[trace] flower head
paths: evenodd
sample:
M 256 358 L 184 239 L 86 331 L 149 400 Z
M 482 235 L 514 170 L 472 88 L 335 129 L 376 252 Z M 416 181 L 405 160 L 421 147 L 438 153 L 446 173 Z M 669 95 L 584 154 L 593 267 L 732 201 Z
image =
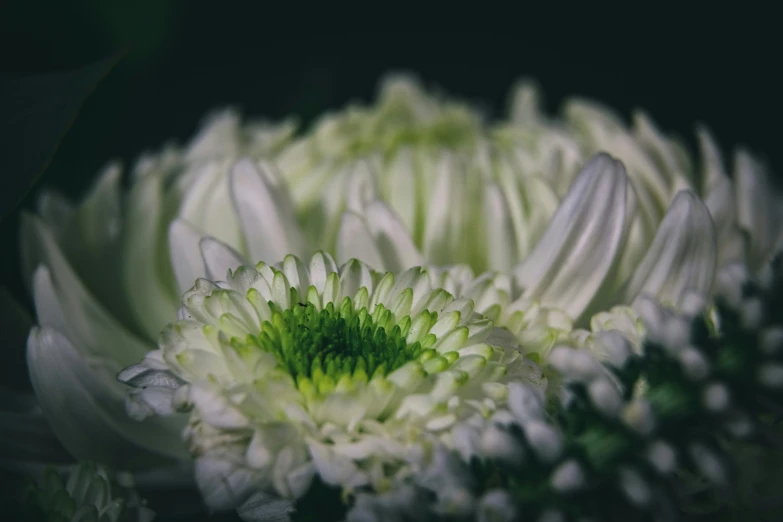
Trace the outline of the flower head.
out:
M 459 419 L 488 414 L 505 401 L 507 381 L 520 378 L 545 385 L 539 368 L 523 357 L 512 337 L 498 336 L 492 322 L 473 312 L 473 303 L 433 286 L 426 269 L 413 268 L 399 274 L 377 272 L 355 259 L 338 268 L 331 256 L 318 252 L 307 265 L 292 255 L 277 265 L 244 266 L 229 272 L 225 282 L 200 281 L 184 295 L 180 319 L 161 334 L 160 349 L 121 374 L 120 379 L 136 387 L 129 397 L 129 411 L 137 417 L 180 410 L 191 412 L 186 437 L 191 452 L 197 459 L 197 478 L 210 503 L 221 506 L 240 503 L 246 495 L 260 490 L 294 500 L 305 492 L 314 473 L 327 483 L 350 489 L 368 485 L 380 490 L 426 447 L 426 443 L 444 438 Z M 232 484 L 230 489 L 216 486 L 226 481 Z

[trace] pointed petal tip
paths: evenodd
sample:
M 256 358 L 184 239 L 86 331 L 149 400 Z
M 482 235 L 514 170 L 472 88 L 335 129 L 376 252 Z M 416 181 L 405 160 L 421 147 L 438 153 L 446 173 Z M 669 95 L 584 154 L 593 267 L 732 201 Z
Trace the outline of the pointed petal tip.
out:
M 203 263 L 205 268 L 205 274 L 198 277 L 205 277 L 212 280 L 222 280 L 226 278 L 229 270 L 234 270 L 240 266 L 247 264 L 244 256 L 229 246 L 210 236 L 205 236 L 200 238 L 198 245 Z M 189 289 L 193 284 L 194 280 L 190 284 Z

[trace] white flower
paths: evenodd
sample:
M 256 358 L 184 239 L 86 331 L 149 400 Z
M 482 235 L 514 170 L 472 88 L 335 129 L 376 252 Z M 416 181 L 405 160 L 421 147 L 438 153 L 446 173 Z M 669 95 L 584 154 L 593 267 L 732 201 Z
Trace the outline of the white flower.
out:
M 277 263 L 290 253 L 303 258 L 322 248 L 341 262 L 357 257 L 376 269 L 400 273 L 412 267 L 437 265 L 428 276 L 450 278 L 454 297 L 474 299 L 477 310 L 514 334 L 524 350 L 544 357 L 558 341 L 594 348 L 596 333 L 617 328 L 637 344 L 643 333 L 638 317 L 643 295 L 681 307 L 710 296 L 715 270 L 738 265 L 756 269 L 780 240 L 780 197 L 770 188 L 764 167 L 743 150 L 737 154 L 734 182 L 727 176 L 715 144 L 705 130 L 699 130 L 702 164 L 697 170 L 680 144 L 663 136 L 641 115 L 630 130 L 607 110 L 585 102 L 568 102 L 564 120 L 545 119 L 535 104 L 536 93 L 526 85 L 515 91 L 511 121 L 490 126 L 470 107 L 430 95 L 409 79 L 396 77 L 384 82 L 377 105 L 367 108 L 353 107 L 325 117 L 310 131 L 291 141 L 292 126 L 242 125 L 230 111 L 214 116 L 188 146 L 142 157 L 133 170 L 127 194 L 120 189 L 121 170 L 110 166 L 78 206 L 51 192 L 42 198 L 38 214 L 23 216 L 23 264 L 35 301 L 40 329 L 31 334 L 27 360 L 41 408 L 63 445 L 78 458 L 92 458 L 121 467 L 185 457 L 177 441 L 177 419 L 133 425 L 117 413 L 122 391 L 113 378 L 118 370 L 144 357 L 179 304 L 179 297 L 197 278 L 222 279 L 226 269 L 248 262 Z M 84 425 L 99 443 L 84 445 Z M 148 454 L 144 459 L 122 449 L 131 447 Z M 211 273 L 203 253 L 219 268 Z
M 400 274 L 376 272 L 355 259 L 338 268 L 331 256 L 318 252 L 307 265 L 292 255 L 276 266 L 264 263 L 228 272 L 225 283 L 198 279 L 196 286 L 185 294 L 179 320 L 163 332 L 159 350 L 121 374 L 119 378 L 136 387 L 129 396 L 129 412 L 138 417 L 180 410 L 191 411 L 185 437 L 196 462 L 196 476 L 208 503 L 214 507 L 236 506 L 258 491 L 294 500 L 305 493 L 315 472 L 325 482 L 350 490 L 368 485 L 381 492 L 418 459 L 429 443 L 451 439 L 450 428 L 463 419 L 490 414 L 506 401 L 507 382 L 521 379 L 544 385 L 540 369 L 522 356 L 512 337 L 496 338 L 493 323 L 473 312 L 473 303 L 433 286 L 427 270 L 415 267 Z M 221 255 L 212 250 L 203 254 L 208 270 L 221 262 Z M 160 398 L 168 394 L 168 407 Z

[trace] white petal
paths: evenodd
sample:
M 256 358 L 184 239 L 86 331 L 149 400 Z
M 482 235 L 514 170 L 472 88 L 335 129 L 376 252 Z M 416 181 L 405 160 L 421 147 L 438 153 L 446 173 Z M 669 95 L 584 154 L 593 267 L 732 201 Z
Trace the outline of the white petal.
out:
M 291 513 L 294 509 L 293 503 L 289 500 L 273 496 L 263 493 L 256 493 L 237 509 L 238 516 L 245 522 L 291 522 Z
M 349 458 L 339 455 L 331 449 L 324 445 L 314 441 L 309 441 L 308 445 L 315 467 L 320 478 L 326 483 L 330 485 L 341 486 L 357 486 L 367 482 L 368 478 Z
M 242 159 L 235 164 L 231 172 L 231 195 L 242 225 L 250 257 L 253 262 L 263 261 L 270 264 L 279 262 L 288 254 L 302 255 L 304 248 L 304 239 L 285 188 L 268 165 L 259 165 L 248 159 Z
M 651 295 L 663 302 L 668 302 L 677 305 L 682 297 L 689 291 L 705 295 L 709 292 L 715 275 L 717 254 L 714 228 L 708 210 L 698 197 L 689 191 L 682 191 L 676 196 L 659 229 L 646 255 L 618 297 L 617 302 L 628 303 L 635 302 L 640 295 Z
M 227 510 L 237 508 L 248 500 L 254 489 L 255 475 L 249 470 L 238 467 L 230 461 L 213 457 L 203 457 L 196 460 L 195 471 L 196 480 L 204 501 L 207 506 L 213 510 Z
M 385 266 L 381 254 L 369 229 L 364 219 L 359 215 L 352 212 L 345 212 L 342 217 L 341 224 L 338 232 L 337 245 L 337 257 L 340 262 L 346 262 L 351 259 L 357 259 L 371 266 L 377 270 L 383 270 Z
M 414 229 L 417 211 L 417 201 L 416 192 L 418 188 L 417 181 L 415 155 L 413 150 L 409 147 L 405 147 L 398 150 L 391 160 L 391 164 L 386 167 L 386 172 L 382 179 L 387 185 L 382 192 L 389 195 L 387 200 L 391 208 L 395 210 L 400 220 L 409 231 Z
M 196 279 L 206 277 L 206 269 L 200 252 L 199 243 L 202 235 L 183 219 L 177 219 L 171 223 L 168 234 L 169 254 L 180 292 L 184 292 L 193 286 Z
M 624 238 L 627 182 L 622 164 L 604 154 L 599 154 L 587 163 L 573 184 L 534 251 L 514 272 L 524 290 L 523 297 L 532 300 L 539 300 L 548 306 L 559 308 L 572 317 L 579 317 L 596 297 L 606 283 L 613 283 L 607 277 L 617 262 Z
M 490 250 L 488 257 L 490 263 L 489 268 L 493 270 L 508 271 L 516 260 L 517 247 L 513 224 L 506 198 L 498 184 L 493 183 L 488 185 L 484 194 L 485 198 L 486 230 L 487 236 L 486 243 Z
M 127 314 L 116 294 L 122 292 L 121 281 L 116 275 L 115 269 L 118 252 L 122 218 L 121 209 L 121 169 L 119 165 L 110 164 L 101 173 L 87 195 L 74 210 L 63 234 L 53 232 L 64 254 L 87 289 L 101 301 L 106 302 L 110 311 L 116 314 Z M 65 224 L 61 223 L 49 229 L 55 232 Z
M 127 203 L 128 213 L 126 217 L 121 258 L 124 289 L 123 293 L 136 320 L 150 338 L 155 339 L 162 326 L 176 313 L 178 298 L 175 288 L 175 282 L 170 277 L 170 267 L 161 260 L 166 258 L 159 253 L 164 247 L 165 237 L 163 205 L 163 180 L 155 176 L 148 176 L 139 181 L 131 190 Z M 55 269 L 55 279 L 59 278 Z
M 352 298 L 360 288 L 367 288 L 369 293 L 373 295 L 373 282 L 372 273 L 367 265 L 360 261 L 354 259 L 344 264 L 340 269 L 340 284 L 342 296 L 334 296 L 340 299 L 347 296 Z M 335 298 L 335 304 L 340 303 Z
M 208 159 L 225 155 L 236 155 L 239 143 L 240 117 L 234 109 L 224 109 L 209 114 L 204 118 L 199 131 L 188 143 L 186 157 L 192 161 Z
M 699 125 L 696 132 L 699 143 L 702 165 L 701 183 L 699 189 L 704 193 L 708 193 L 723 181 L 730 180 L 726 172 L 724 164 L 720 150 L 711 133 L 706 127 Z
M 406 269 L 423 264 L 423 259 L 413 242 L 409 232 L 391 209 L 384 202 L 376 201 L 366 207 L 365 212 L 368 227 L 373 237 L 384 264 L 384 268 L 389 271 L 400 272 Z
M 42 266 L 37 270 L 33 279 L 33 294 L 39 323 L 44 326 L 51 326 L 63 332 L 76 344 L 81 355 L 88 356 L 101 357 L 113 362 L 117 371 L 123 367 L 132 364 L 142 358 L 152 346 L 141 342 L 112 317 L 89 295 L 63 258 L 46 230 L 38 229 L 41 245 L 46 253 L 50 269 Z
M 338 272 L 337 266 L 332 256 L 324 252 L 316 252 L 311 259 L 309 267 L 309 276 L 312 284 L 320 294 L 323 292 L 326 284 L 327 279 L 330 274 Z
M 190 386 L 189 397 L 197 409 L 202 420 L 206 423 L 216 428 L 227 429 L 234 429 L 244 427 L 248 425 L 248 419 L 224 396 L 210 386 L 197 383 Z
M 176 178 L 174 190 L 179 190 L 182 194 L 177 217 L 187 220 L 203 236 L 211 236 L 237 248 L 242 248 L 243 240 L 239 219 L 231 204 L 229 170 L 231 164 L 229 159 L 211 158 L 207 164 L 200 163 Z M 171 206 L 176 208 L 176 200 L 166 202 Z
M 58 192 L 50 190 L 44 190 L 39 198 L 37 209 L 38 213 L 44 221 L 52 230 L 58 241 L 66 231 L 75 211 L 74 204 L 64 196 Z
M 780 227 L 782 212 L 774 197 L 775 193 L 769 182 L 768 175 L 761 163 L 756 160 L 744 150 L 740 150 L 736 155 L 735 166 L 735 182 L 737 194 L 737 210 L 739 223 L 751 236 L 751 249 L 748 261 L 752 270 L 760 268 L 777 244 L 783 227 Z
M 432 263 L 440 265 L 453 261 L 455 247 L 459 247 L 459 251 L 465 250 L 461 246 L 467 242 L 462 225 L 469 211 L 464 207 L 466 186 L 465 172 L 453 157 L 447 154 L 443 154 L 436 168 L 436 176 L 429 200 L 425 206 L 426 215 L 423 240 L 422 245 L 423 255 Z M 416 201 L 416 194 L 411 194 L 410 198 L 412 202 Z M 412 234 L 414 230 L 408 223 L 408 229 Z M 454 212 L 455 208 L 459 208 L 460 212 Z
M 718 249 L 718 266 L 723 266 L 732 262 L 744 262 L 746 257 L 746 242 L 737 224 L 737 216 L 735 200 L 735 189 L 730 179 L 723 178 L 714 183 L 712 190 L 707 195 L 704 201 L 712 217 L 716 234 Z
M 207 278 L 216 281 L 221 281 L 226 279 L 229 270 L 235 271 L 238 268 L 246 263 L 241 254 L 236 251 L 229 246 L 211 237 L 205 237 L 200 240 L 199 245 L 200 253 L 205 269 Z M 188 288 L 192 287 L 195 281 L 194 279 Z
M 512 89 L 510 105 L 510 118 L 513 122 L 522 124 L 534 122 L 540 117 L 541 97 L 540 89 L 535 82 L 528 80 L 523 80 L 514 86 Z
M 345 185 L 346 210 L 354 212 L 361 212 L 366 205 L 378 198 L 378 190 L 376 182 L 376 176 L 368 160 L 359 160 L 353 165 Z
M 184 458 L 188 455 L 180 436 L 185 419 L 153 419 L 143 422 L 134 421 L 124 414 L 124 386 L 113 378 L 113 374 L 101 373 L 100 368 L 91 368 L 77 353 L 65 337 L 50 328 L 36 328 L 31 333 L 28 343 L 27 360 L 33 386 L 43 411 L 61 442 L 76 458 L 96 460 L 121 469 L 137 469 L 160 463 L 163 456 Z

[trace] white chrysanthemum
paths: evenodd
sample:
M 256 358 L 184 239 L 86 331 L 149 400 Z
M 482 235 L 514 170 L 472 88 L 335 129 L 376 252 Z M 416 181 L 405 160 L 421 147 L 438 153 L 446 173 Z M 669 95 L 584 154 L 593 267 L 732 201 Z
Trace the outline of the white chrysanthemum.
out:
M 184 297 L 179 320 L 162 333 L 160 349 L 148 355 L 142 364 L 127 368 L 119 378 L 135 387 L 129 396 L 128 411 L 137 418 L 183 410 L 192 412 L 185 437 L 196 462 L 197 479 L 208 503 L 214 507 L 234 506 L 258 490 L 294 500 L 305 493 L 315 472 L 327 483 L 349 489 L 369 485 L 380 491 L 432 442 L 450 437 L 449 430 L 456 422 L 474 415 L 487 415 L 506 401 L 506 381 L 524 379 L 543 387 L 545 382 L 539 368 L 522 356 L 513 337 L 499 335 L 492 322 L 473 312 L 473 303 L 433 286 L 427 270 L 415 267 L 397 275 L 376 272 L 357 260 L 349 261 L 339 269 L 329 254 L 317 253 L 307 265 L 292 255 L 275 267 L 264 263 L 228 272 L 225 284 L 201 279 Z M 209 273 L 225 273 L 225 258 L 215 244 L 203 254 Z
M 575 326 L 600 330 L 619 324 L 633 333 L 639 320 L 629 306 L 643 293 L 679 306 L 688 294 L 708 295 L 714 270 L 738 259 L 755 267 L 779 238 L 777 197 L 760 165 L 746 153 L 739 153 L 733 182 L 726 176 L 714 142 L 701 130 L 703 165 L 698 171 L 676 143 L 663 137 L 642 117 L 630 132 L 605 110 L 582 102 L 569 104 L 565 121 L 550 121 L 540 115 L 527 86 L 516 92 L 512 122 L 490 128 L 472 108 L 431 96 L 408 79 L 398 77 L 384 83 L 377 105 L 331 114 L 288 146 L 292 126 L 241 125 L 232 112 L 213 118 L 185 149 L 168 148 L 160 154 L 145 156 L 134 168 L 128 193 L 122 193 L 119 168 L 106 169 L 87 198 L 76 206 L 52 193 L 42 198 L 38 215 L 23 216 L 23 262 L 34 294 L 40 330 L 31 336 L 28 361 L 41 408 L 58 437 L 72 454 L 122 467 L 150 460 L 130 456 L 129 447 L 143 448 L 152 457 L 183 458 L 174 423 L 132 426 L 117 410 L 122 394 L 112 376 L 118 369 L 142 358 L 179 305 L 179 294 L 207 273 L 201 243 L 219 247 L 235 267 L 246 260 L 278 263 L 287 253 L 307 257 L 322 248 L 342 262 L 356 256 L 377 269 L 401 272 L 413 266 L 468 264 L 477 275 L 489 268 L 501 272 L 499 292 L 506 304 L 498 309 L 484 278 L 463 297 L 488 299 L 476 310 L 499 319 L 526 347 L 543 353 Z M 588 163 L 591 154 L 604 149 L 626 164 L 627 170 L 604 154 Z M 100 443 L 83 444 L 85 424 Z M 590 345 L 590 333 L 580 332 L 576 343 Z M 91 422 L 73 421 L 79 414 Z

